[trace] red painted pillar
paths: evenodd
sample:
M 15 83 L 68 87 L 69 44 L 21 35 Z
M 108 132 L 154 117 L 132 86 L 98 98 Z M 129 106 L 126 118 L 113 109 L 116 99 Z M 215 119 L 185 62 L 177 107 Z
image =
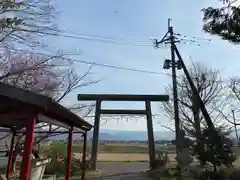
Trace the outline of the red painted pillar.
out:
M 36 120 L 35 116 L 34 118 L 29 120 L 26 124 L 26 131 L 24 147 L 23 157 L 21 165 L 20 178 L 20 180 L 29 180 L 30 172 L 31 155 L 34 141 L 34 131 Z
M 13 129 L 11 143 L 9 153 L 8 162 L 6 174 L 6 178 L 9 179 L 10 179 L 10 176 L 12 172 L 12 164 L 14 152 L 14 147 L 15 141 L 14 143 L 15 139 L 16 131 L 14 130 Z
M 73 128 L 72 126 L 69 130 L 68 139 L 67 154 L 67 162 L 65 174 L 65 180 L 70 180 L 71 167 L 72 153 L 72 141 L 73 137 L 72 139 L 73 133 Z
M 80 180 L 85 180 L 86 165 L 86 153 L 87 139 L 87 133 L 86 131 L 83 135 L 83 140 L 84 144 L 83 142 L 83 147 L 82 162 L 82 179 Z

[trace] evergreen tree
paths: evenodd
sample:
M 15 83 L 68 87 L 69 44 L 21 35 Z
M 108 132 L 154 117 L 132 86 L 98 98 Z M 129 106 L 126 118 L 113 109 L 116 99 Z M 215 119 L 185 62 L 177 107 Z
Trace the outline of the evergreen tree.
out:
M 196 146 L 194 146 L 194 152 L 196 156 L 200 161 L 213 166 L 213 170 L 207 170 L 203 173 L 202 178 L 203 179 L 218 180 L 224 179 L 225 180 L 225 177 L 220 170 L 220 167 L 224 165 L 228 168 L 232 168 L 233 167 L 233 163 L 236 159 L 232 149 L 233 145 L 233 144 L 232 140 L 228 137 L 229 133 L 227 132 L 228 133 L 223 132 L 221 128 L 219 128 L 215 130 L 207 128 L 203 130 L 202 136 L 198 141 Z M 204 146 L 204 152 L 201 151 L 198 147 L 200 143 L 205 145 Z
M 235 0 L 220 0 L 223 1 L 223 6 L 219 8 L 210 7 L 203 9 L 204 15 L 203 19 L 204 23 L 204 24 L 203 28 L 205 32 L 210 33 L 210 34 L 219 36 L 223 39 L 230 41 L 228 42 L 236 43 L 236 44 L 240 43 L 240 7 L 237 5 Z

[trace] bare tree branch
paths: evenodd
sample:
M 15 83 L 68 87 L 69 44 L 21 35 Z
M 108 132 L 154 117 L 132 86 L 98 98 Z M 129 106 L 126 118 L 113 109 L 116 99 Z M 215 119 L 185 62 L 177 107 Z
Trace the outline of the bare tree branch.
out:
M 219 110 L 223 110 L 225 107 L 224 102 L 222 105 L 223 99 L 219 97 L 223 94 L 223 86 L 218 71 L 210 68 L 201 62 L 192 62 L 192 66 L 188 69 L 193 80 L 199 94 L 211 115 L 216 120 L 215 124 L 219 119 Z M 194 97 L 189 84 L 185 76 L 183 75 L 178 78 L 178 90 L 179 114 L 182 128 L 186 131 L 189 136 L 195 137 L 200 135 L 201 131 L 201 127 L 205 126 L 203 119 L 198 102 Z M 171 118 L 171 122 L 174 119 L 173 102 L 172 96 L 169 103 L 164 103 L 163 107 L 167 116 Z M 172 94 L 172 88 L 171 86 L 165 89 L 167 90 L 168 94 Z M 218 105 L 218 109 L 216 109 L 216 105 Z
M 62 58 L 65 54 L 57 53 L 51 57 L 42 55 L 38 55 L 34 53 L 34 49 L 48 48 L 45 42 L 47 35 L 52 34 L 57 35 L 61 32 L 56 25 L 58 12 L 54 5 L 52 0 L 25 0 L 18 4 L 13 1 L 5 0 L 1 0 L 0 5 L 0 81 L 6 83 L 37 93 L 51 97 L 60 103 L 63 103 L 65 98 L 79 88 L 91 85 L 99 82 L 99 80 L 93 80 L 89 79 L 89 76 L 93 67 L 89 67 L 87 71 L 82 74 L 78 74 L 72 66 L 72 61 L 68 58 Z M 47 123 L 41 123 L 36 125 L 37 131 L 48 131 L 45 135 L 45 133 L 38 134 L 34 143 L 37 144 L 42 140 L 54 135 L 50 133 L 60 129 L 61 128 Z M 93 104 L 71 104 L 68 108 L 76 113 L 80 113 L 84 116 L 87 116 L 93 108 Z M 19 134 L 16 139 L 14 155 L 14 162 L 16 157 L 21 151 L 25 136 L 23 134 Z M 15 50 L 14 46 L 19 46 L 23 48 L 30 47 L 33 53 L 21 52 Z
M 44 41 L 47 32 L 54 32 L 56 35 L 59 31 L 56 24 L 57 17 L 59 13 L 57 11 L 54 5 L 52 0 L 25 0 L 18 4 L 13 1 L 5 0 L 0 1 L 0 43 L 7 43 L 12 45 L 16 45 L 16 43 L 30 47 L 46 47 L 43 41 Z
M 71 66 L 67 63 L 59 63 L 65 60 L 57 55 L 52 57 L 45 57 L 32 54 L 24 54 L 16 52 L 8 51 L 8 53 L 1 56 L 0 61 L 2 62 L 0 65 L 0 81 L 6 83 L 19 87 L 54 98 L 59 102 L 63 100 L 71 93 L 78 88 L 91 85 L 99 81 L 92 81 L 87 78 L 92 68 L 91 66 L 83 75 L 78 75 Z M 56 135 L 56 132 L 53 136 L 52 132 L 56 131 L 61 128 L 50 124 L 45 123 L 41 123 L 36 125 L 35 129 L 38 131 L 44 130 L 44 131 L 48 130 L 48 132 L 39 134 L 36 137 L 34 144 L 38 144 L 43 140 Z M 80 113 L 86 116 L 90 113 L 93 108 L 93 104 L 74 104 L 68 108 L 79 114 Z M 14 159 L 15 160 L 18 154 L 22 152 L 23 145 L 24 139 L 24 135 L 19 134 L 17 137 L 15 146 Z M 62 66 L 59 69 L 59 64 L 66 64 L 66 66 Z

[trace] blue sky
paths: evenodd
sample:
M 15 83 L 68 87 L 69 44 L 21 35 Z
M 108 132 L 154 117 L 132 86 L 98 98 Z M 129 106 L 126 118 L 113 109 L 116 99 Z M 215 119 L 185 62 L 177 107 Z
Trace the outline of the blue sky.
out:
M 90 79 L 103 79 L 100 83 L 87 87 L 79 89 L 71 94 L 67 100 L 67 104 L 76 102 L 77 94 L 82 93 L 120 93 L 143 94 L 164 94 L 164 87 L 171 83 L 170 75 L 166 75 L 171 71 L 162 69 L 162 65 L 165 59 L 170 57 L 169 48 L 165 48 L 153 49 L 151 39 L 157 38 L 159 39 L 167 32 L 167 19 L 171 17 L 175 32 L 187 36 L 188 39 L 198 38 L 197 42 L 200 46 L 189 44 L 180 44 L 178 47 L 187 65 L 191 63 L 189 56 L 194 61 L 204 61 L 212 67 L 218 68 L 221 72 L 222 78 L 226 79 L 230 76 L 235 75 L 239 75 L 238 60 L 240 56 L 239 51 L 239 46 L 235 46 L 216 37 L 209 36 L 202 31 L 202 15 L 201 8 L 209 6 L 209 0 L 186 0 L 182 1 L 170 0 L 165 1 L 155 0 L 76 0 L 67 1 L 59 0 L 54 2 L 61 12 L 58 21 L 59 28 L 67 31 L 81 34 L 96 35 L 108 37 L 121 37 L 127 45 L 112 44 L 108 43 L 66 38 L 62 37 L 53 38 L 51 45 L 64 51 L 73 53 L 80 50 L 81 54 L 72 58 L 93 62 L 119 66 L 123 67 L 140 69 L 163 73 L 158 75 L 119 70 L 94 66 Z M 101 128 L 108 129 L 137 130 L 146 130 L 146 121 L 143 119 L 124 122 L 117 122 L 113 120 L 101 126 Z M 112 108 L 143 108 L 143 104 L 135 103 L 106 103 L 103 107 Z M 155 130 L 162 130 L 161 124 L 165 124 L 169 121 L 163 116 L 159 116 L 155 119 L 154 126 Z M 80 74 L 84 72 L 88 67 L 86 64 L 75 64 L 76 71 Z M 162 114 L 158 104 L 153 104 L 153 113 Z M 212 0 L 211 4 L 218 4 L 218 0 Z M 210 42 L 204 40 L 204 38 L 213 40 Z

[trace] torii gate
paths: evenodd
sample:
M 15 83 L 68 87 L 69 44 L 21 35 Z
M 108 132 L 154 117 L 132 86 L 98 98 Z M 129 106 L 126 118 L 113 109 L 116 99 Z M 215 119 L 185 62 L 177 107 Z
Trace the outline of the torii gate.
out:
M 100 125 L 100 118 L 101 114 L 115 114 L 142 115 L 146 115 L 147 120 L 148 138 L 149 159 L 150 167 L 152 170 L 154 168 L 155 156 L 156 156 L 155 149 L 154 138 L 153 127 L 152 118 L 151 105 L 151 101 L 165 101 L 163 102 L 169 101 L 169 96 L 167 95 L 142 95 L 122 94 L 79 94 L 78 96 L 78 100 L 81 101 L 96 101 L 95 118 L 94 123 L 94 127 L 92 143 L 91 159 L 91 163 L 92 169 L 96 169 L 97 152 L 98 148 L 99 133 Z M 101 109 L 101 103 L 104 101 L 133 101 L 131 102 L 141 101 L 145 102 L 145 110 L 136 110 L 128 109 L 130 110 L 122 109 Z

